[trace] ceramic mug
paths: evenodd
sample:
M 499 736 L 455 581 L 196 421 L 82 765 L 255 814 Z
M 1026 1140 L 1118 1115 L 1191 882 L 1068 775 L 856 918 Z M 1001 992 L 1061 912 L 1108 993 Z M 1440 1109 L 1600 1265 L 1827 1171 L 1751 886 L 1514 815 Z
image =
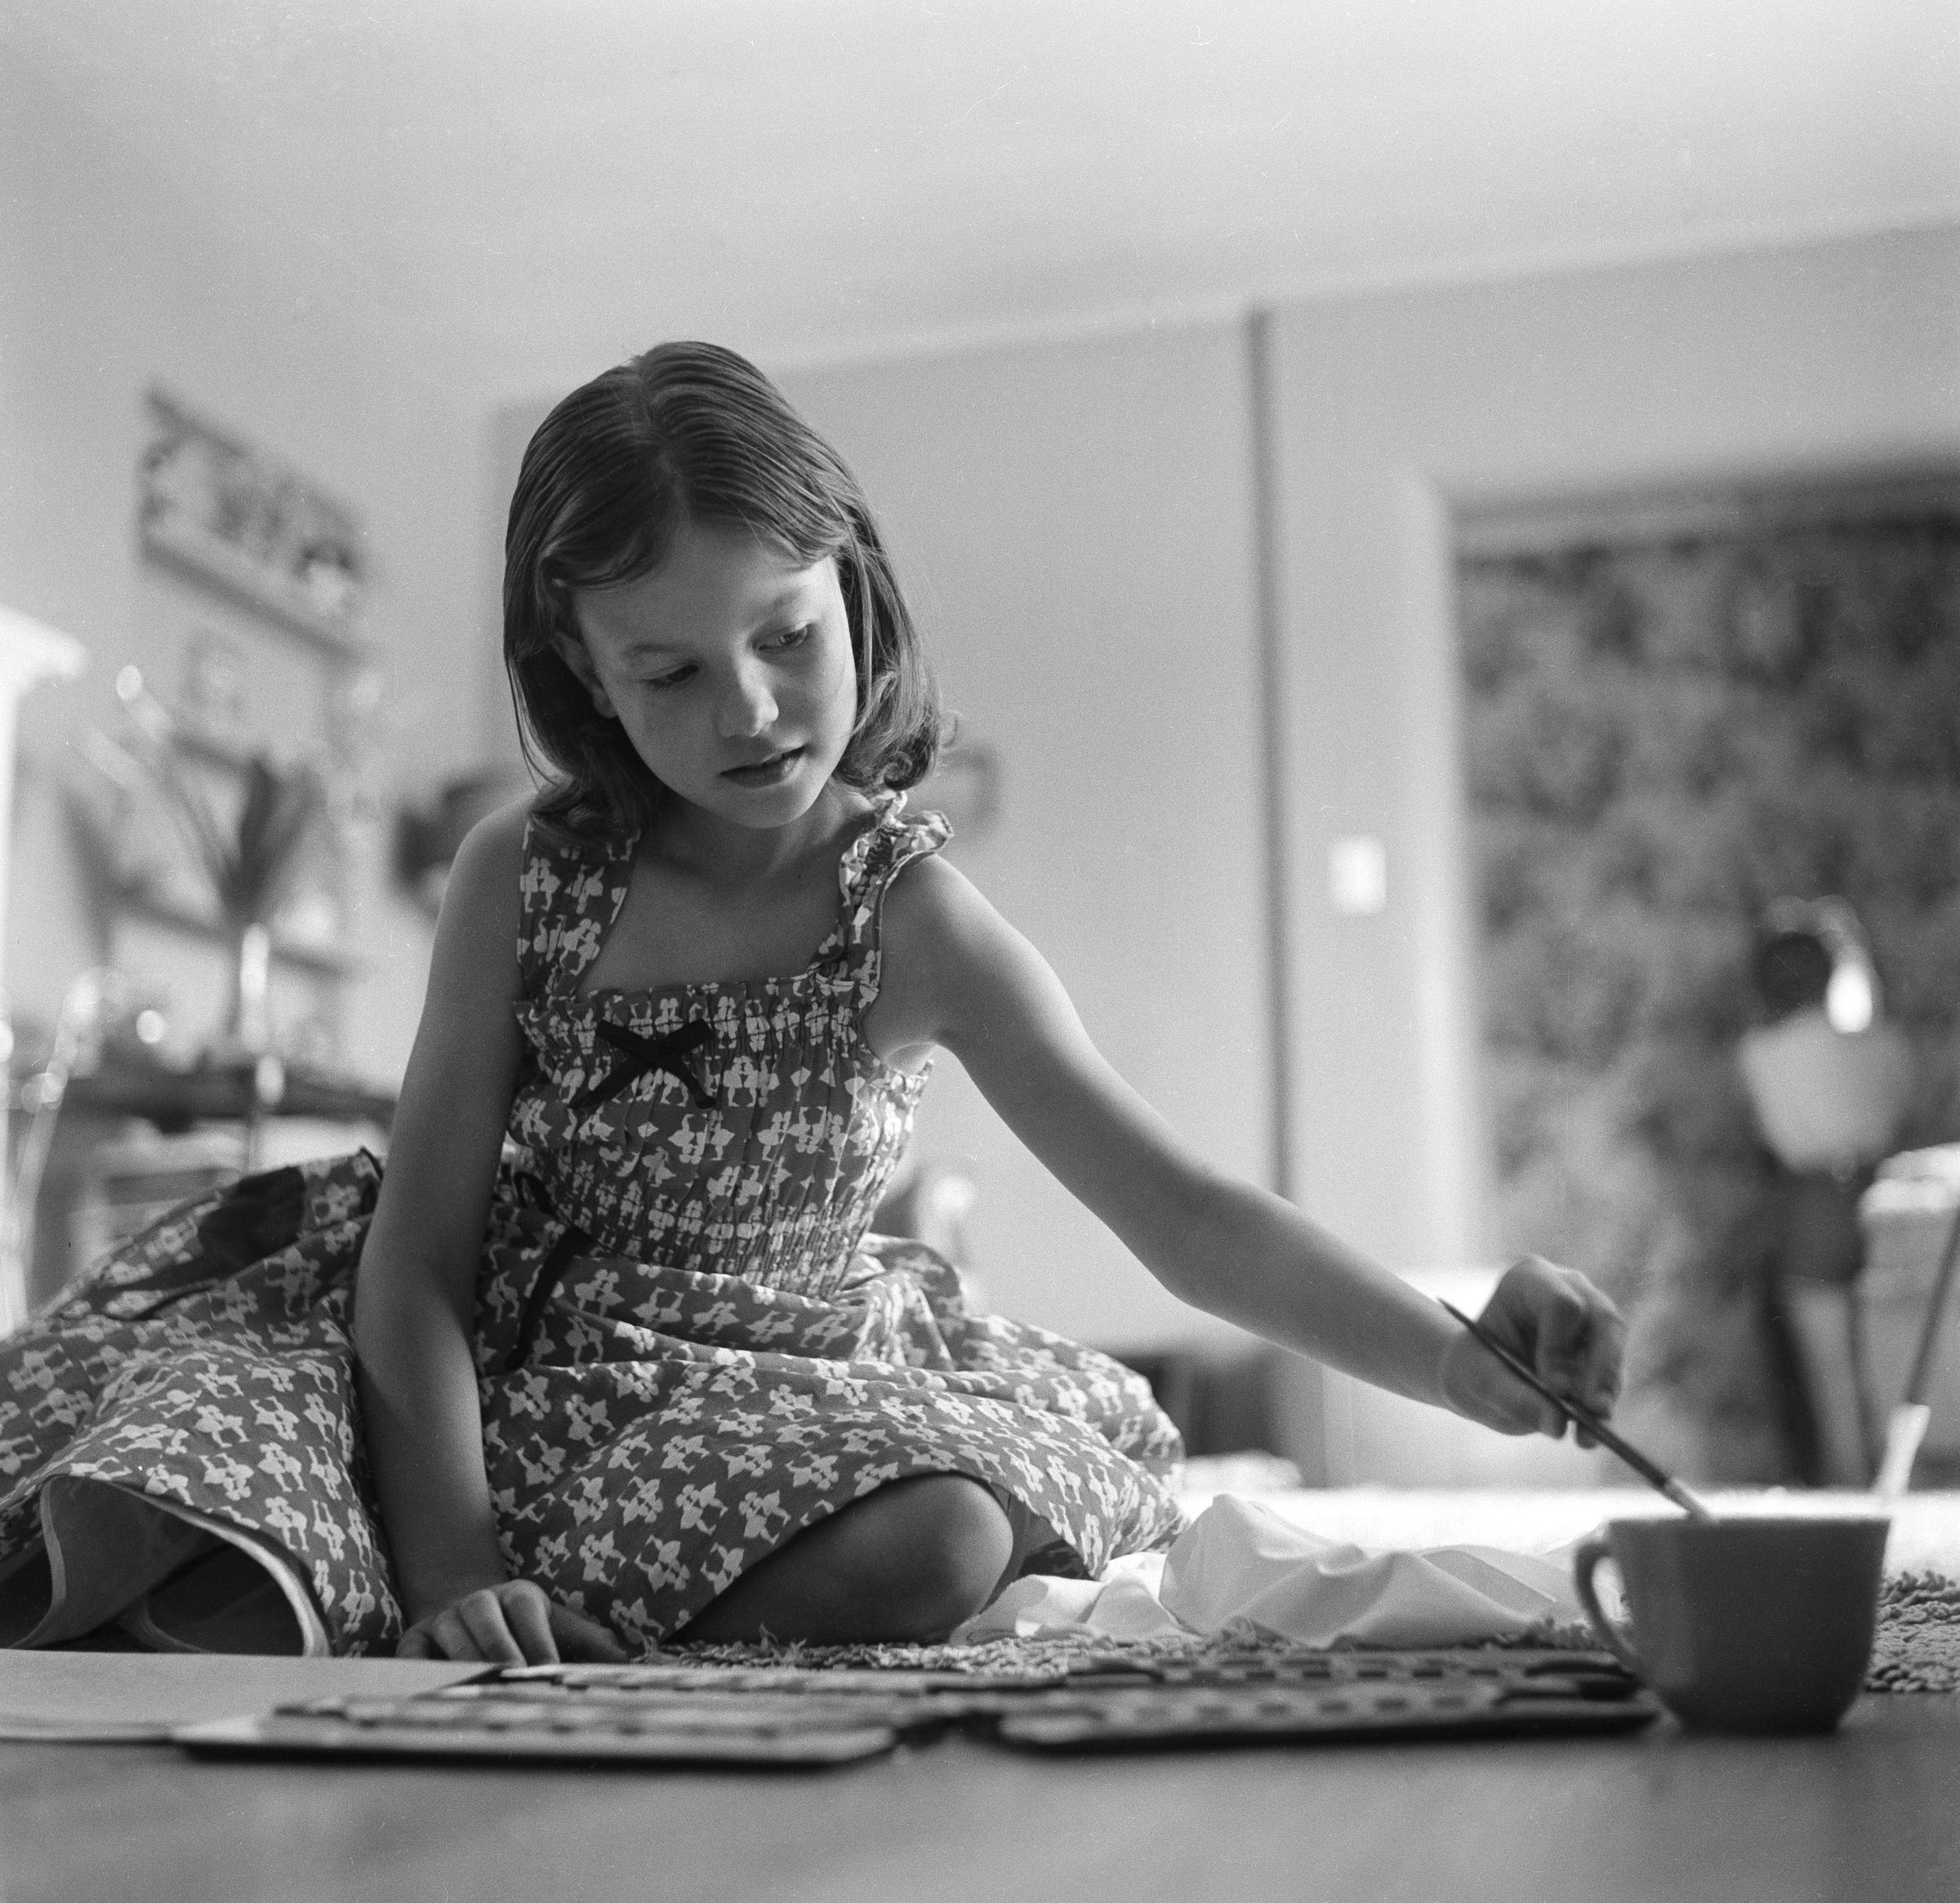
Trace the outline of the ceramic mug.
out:
M 1814 1731 L 1831 1730 L 1860 1693 L 1871 1655 L 1888 1520 L 1882 1517 L 1740 1516 L 1708 1522 L 1683 1517 L 1614 1520 L 1575 1550 L 1576 1591 L 1598 1636 L 1686 1726 L 1735 1731 Z M 1593 1574 L 1609 1558 L 1617 1564 L 1631 1620 L 1630 1633 L 1606 1616 L 1597 1599 Z

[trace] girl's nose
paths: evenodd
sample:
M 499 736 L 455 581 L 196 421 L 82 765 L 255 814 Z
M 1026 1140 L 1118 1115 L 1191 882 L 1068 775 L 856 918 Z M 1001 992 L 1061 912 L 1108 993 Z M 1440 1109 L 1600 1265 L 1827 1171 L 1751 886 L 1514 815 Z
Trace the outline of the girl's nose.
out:
M 719 727 L 723 738 L 738 738 L 752 737 L 765 731 L 776 720 L 778 710 L 764 671 L 749 666 L 737 674 L 723 694 L 719 710 Z

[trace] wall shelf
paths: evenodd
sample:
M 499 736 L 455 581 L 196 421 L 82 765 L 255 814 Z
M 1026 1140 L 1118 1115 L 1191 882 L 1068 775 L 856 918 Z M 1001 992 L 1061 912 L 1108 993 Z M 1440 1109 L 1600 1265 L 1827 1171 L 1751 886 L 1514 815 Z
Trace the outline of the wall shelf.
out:
M 323 613 L 302 587 L 269 573 L 229 542 L 185 518 L 160 515 L 142 524 L 142 547 L 146 556 L 194 584 L 212 590 L 265 617 L 343 661 L 357 663 L 372 658 L 374 648 L 352 621 Z

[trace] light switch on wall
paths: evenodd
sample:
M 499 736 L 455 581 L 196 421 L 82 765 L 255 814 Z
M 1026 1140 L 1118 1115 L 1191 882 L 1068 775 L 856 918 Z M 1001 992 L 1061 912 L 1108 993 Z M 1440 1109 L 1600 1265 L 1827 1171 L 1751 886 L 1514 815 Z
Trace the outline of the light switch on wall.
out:
M 1360 835 L 1339 836 L 1331 842 L 1329 854 L 1329 896 L 1334 911 L 1344 916 L 1373 916 L 1384 911 L 1387 902 L 1387 876 L 1385 843 L 1376 836 Z

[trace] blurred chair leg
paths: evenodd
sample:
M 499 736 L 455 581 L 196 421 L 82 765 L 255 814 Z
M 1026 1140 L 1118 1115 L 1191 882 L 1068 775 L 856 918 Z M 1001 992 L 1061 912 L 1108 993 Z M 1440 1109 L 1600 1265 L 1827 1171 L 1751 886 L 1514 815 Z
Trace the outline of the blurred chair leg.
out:
M 1867 1417 L 1866 1379 L 1862 1367 L 1855 1284 L 1796 1281 L 1784 1284 L 1781 1290 L 1782 1308 L 1789 1321 L 1817 1439 L 1817 1481 L 1829 1487 L 1863 1488 L 1872 1473 L 1871 1428 Z

